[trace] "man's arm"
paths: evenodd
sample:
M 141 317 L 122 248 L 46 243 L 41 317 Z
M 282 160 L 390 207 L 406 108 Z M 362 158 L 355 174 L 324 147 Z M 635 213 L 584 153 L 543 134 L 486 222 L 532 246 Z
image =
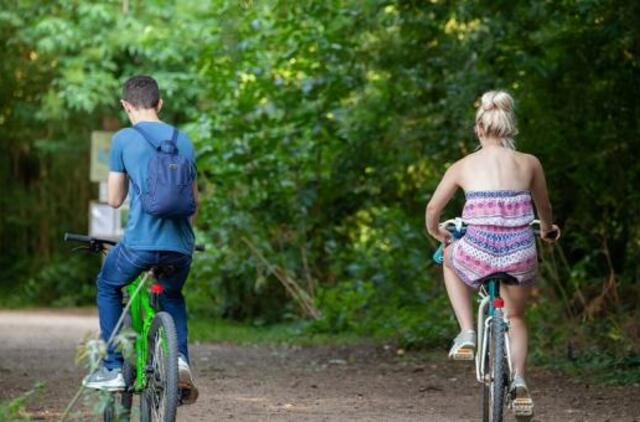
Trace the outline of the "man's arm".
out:
M 123 203 L 127 195 L 129 183 L 128 182 L 128 177 L 126 173 L 120 172 L 110 171 L 108 178 L 108 203 L 111 207 L 115 208 L 119 208 Z

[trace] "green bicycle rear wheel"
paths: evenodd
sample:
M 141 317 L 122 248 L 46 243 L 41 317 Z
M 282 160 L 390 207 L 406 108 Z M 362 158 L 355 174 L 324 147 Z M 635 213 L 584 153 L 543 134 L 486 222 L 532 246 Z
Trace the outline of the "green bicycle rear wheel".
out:
M 151 421 L 158 422 L 175 422 L 178 403 L 178 345 L 175 325 L 171 316 L 165 312 L 159 312 L 154 316 L 148 338 L 147 381 L 147 385 L 141 396 L 140 415 L 143 422 Z

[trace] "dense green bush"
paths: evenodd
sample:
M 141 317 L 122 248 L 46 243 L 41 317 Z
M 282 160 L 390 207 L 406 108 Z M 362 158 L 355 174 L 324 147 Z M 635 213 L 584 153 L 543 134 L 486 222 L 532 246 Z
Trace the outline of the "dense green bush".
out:
M 351 331 L 366 335 L 395 339 L 405 346 L 446 345 L 446 338 L 454 332 L 453 322 L 444 290 L 438 282 L 439 278 L 431 268 L 429 244 L 422 233 L 421 220 L 408 218 L 400 209 L 373 208 L 360 210 L 354 217 L 345 220 L 344 224 L 336 228 L 336 232 L 345 238 L 339 241 L 345 246 L 333 254 L 332 269 L 341 281 L 334 285 L 323 285 L 318 293 L 318 302 L 323 316 L 310 326 L 310 330 L 332 332 Z
M 2 302 L 3 306 L 22 306 L 26 305 L 33 306 L 69 307 L 95 304 L 97 271 L 99 270 L 100 260 L 92 255 L 76 254 L 71 256 L 67 255 L 54 256 L 48 264 L 30 271 L 23 271 L 18 274 L 29 274 L 25 280 L 8 280 L 3 289 L 4 293 Z

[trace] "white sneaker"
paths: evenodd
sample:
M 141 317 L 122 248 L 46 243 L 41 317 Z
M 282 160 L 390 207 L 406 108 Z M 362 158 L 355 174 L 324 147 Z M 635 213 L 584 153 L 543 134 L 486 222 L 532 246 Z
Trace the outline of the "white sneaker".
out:
M 184 357 L 181 354 L 178 359 L 179 383 L 180 394 L 181 394 L 180 400 L 182 404 L 191 404 L 195 403 L 199 395 L 199 391 L 194 385 L 191 371 L 189 365 Z
M 125 388 L 125 382 L 120 368 L 109 370 L 102 366 L 97 370 L 83 379 L 82 384 L 84 387 L 89 388 L 113 392 L 118 391 L 123 391 Z

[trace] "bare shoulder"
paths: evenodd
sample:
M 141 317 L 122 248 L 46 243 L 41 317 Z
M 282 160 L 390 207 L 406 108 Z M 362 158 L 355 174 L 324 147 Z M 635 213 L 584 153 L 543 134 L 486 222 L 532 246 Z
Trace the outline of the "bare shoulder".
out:
M 456 161 L 449 166 L 447 170 L 447 173 L 454 174 L 458 174 L 461 172 L 468 162 L 469 156 L 466 156 Z
M 531 170 L 537 169 L 542 167 L 540 160 L 536 156 L 532 154 L 519 152 L 515 152 L 516 158 L 520 163 L 528 168 L 533 169 Z
M 464 188 L 467 184 L 469 176 L 468 175 L 474 173 L 473 169 L 478 165 L 474 164 L 478 158 L 474 154 L 470 154 L 461 158 L 449 166 L 447 172 L 447 176 L 449 180 L 455 183 L 459 186 Z

